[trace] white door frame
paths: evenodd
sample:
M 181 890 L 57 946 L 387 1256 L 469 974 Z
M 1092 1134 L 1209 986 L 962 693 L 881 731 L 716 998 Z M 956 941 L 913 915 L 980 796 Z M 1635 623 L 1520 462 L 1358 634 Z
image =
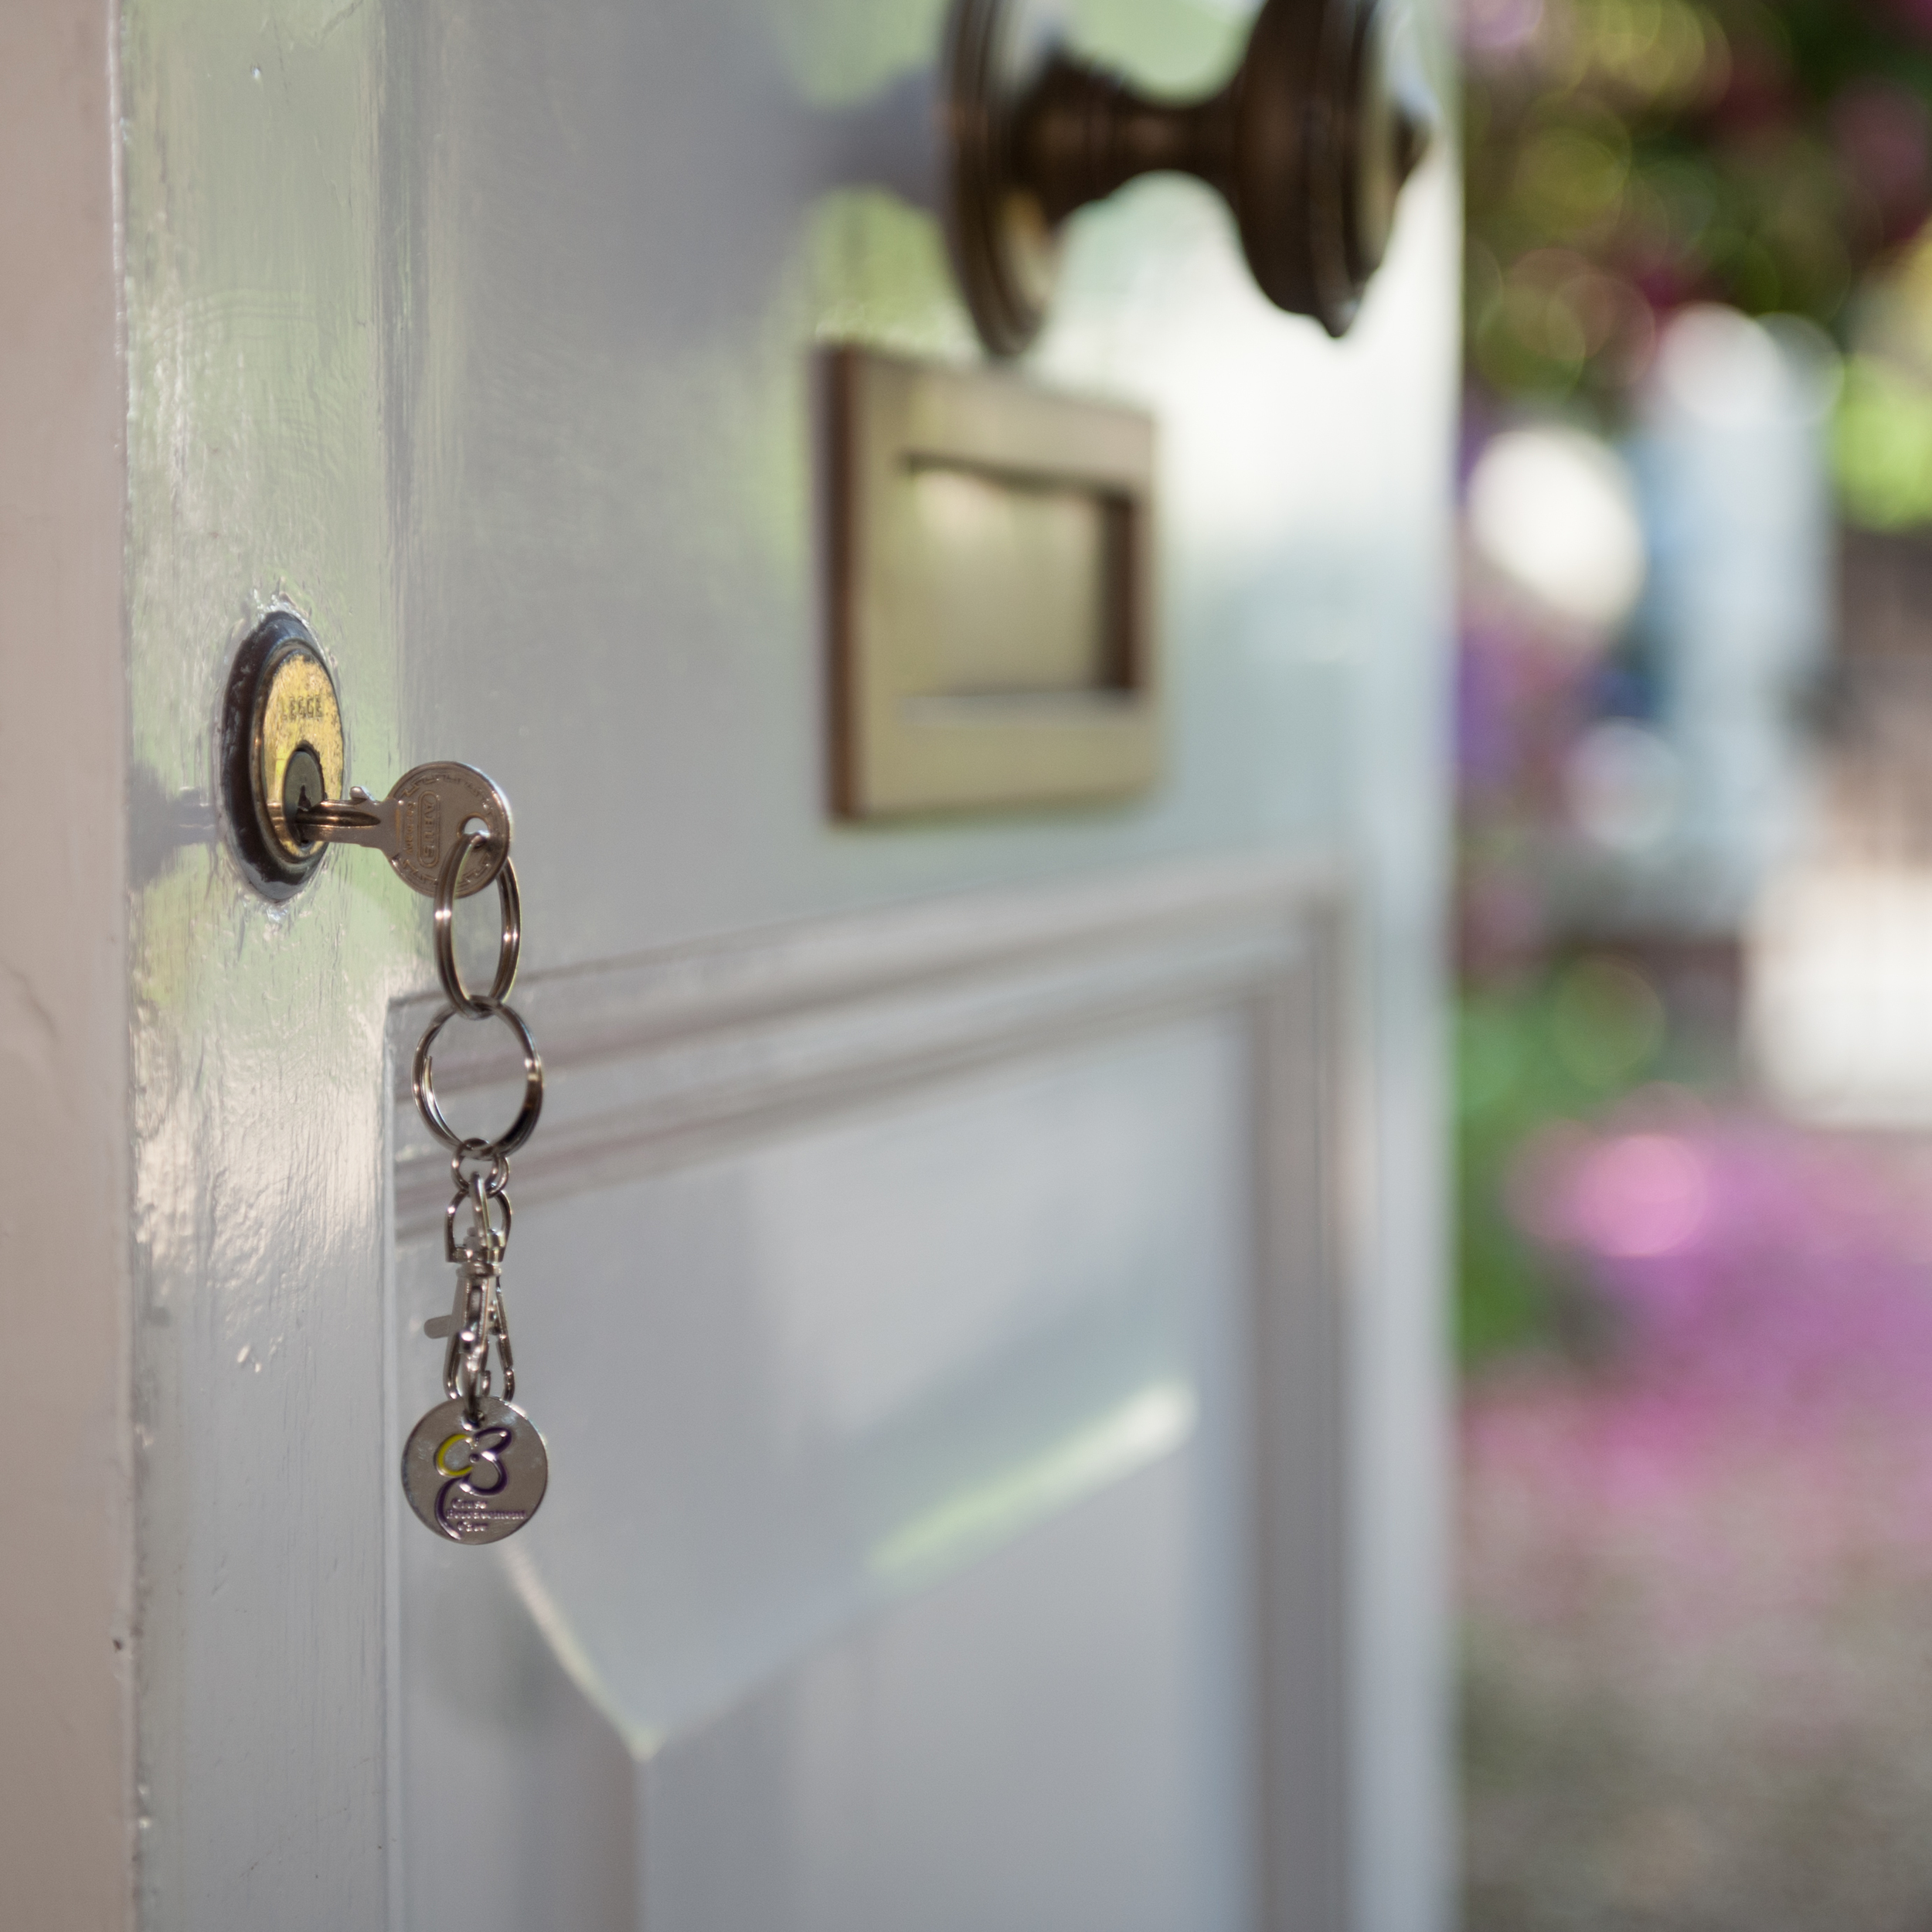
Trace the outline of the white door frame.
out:
M 120 329 L 115 5 L 46 2 L 0 9 L 0 1328 L 9 1376 L 5 1475 L 0 1479 L 0 1855 L 10 1920 L 21 1926 L 102 1932 L 133 1920 L 133 1447 L 130 1420 L 126 913 L 127 721 L 123 588 L 126 398 Z

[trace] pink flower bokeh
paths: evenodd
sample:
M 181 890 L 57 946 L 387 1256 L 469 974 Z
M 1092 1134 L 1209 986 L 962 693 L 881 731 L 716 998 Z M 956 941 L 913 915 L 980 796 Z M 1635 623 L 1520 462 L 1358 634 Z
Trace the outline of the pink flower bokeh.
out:
M 1509 1186 L 1512 1210 L 1532 1237 L 1568 1253 L 1599 1315 L 1598 1343 L 1581 1357 L 1517 1359 L 1473 1379 L 1462 1410 L 1462 1590 L 1471 1736 L 1467 1844 L 1471 1916 L 1485 1926 L 1885 1927 L 1932 1920 L 1932 1837 L 1921 1826 L 1932 1793 L 1932 1162 L 1922 1148 L 1810 1134 L 1762 1118 L 1709 1118 L 1683 1097 L 1658 1096 L 1602 1129 L 1549 1127 L 1524 1149 Z

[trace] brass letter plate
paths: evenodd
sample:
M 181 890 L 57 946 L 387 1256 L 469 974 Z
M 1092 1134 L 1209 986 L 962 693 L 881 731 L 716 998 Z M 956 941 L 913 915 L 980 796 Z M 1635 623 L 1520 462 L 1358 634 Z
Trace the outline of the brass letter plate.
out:
M 1148 787 L 1158 768 L 1159 725 L 1154 663 L 1151 565 L 1153 422 L 1145 413 L 1044 391 L 1008 375 L 927 367 L 847 347 L 833 356 L 834 769 L 837 808 L 852 817 L 1114 799 Z

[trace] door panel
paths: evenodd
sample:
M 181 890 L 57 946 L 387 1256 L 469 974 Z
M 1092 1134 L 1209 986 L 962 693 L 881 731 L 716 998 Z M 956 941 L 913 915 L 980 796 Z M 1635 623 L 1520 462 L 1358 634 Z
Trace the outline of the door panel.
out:
M 553 1925 L 576 1932 L 634 1932 L 639 1923 L 638 1767 L 617 1730 L 564 1665 L 565 1647 L 553 1641 L 518 1592 L 519 1568 L 508 1552 L 475 1567 L 461 1562 L 464 1552 L 427 1542 L 413 1519 L 396 1527 L 416 1533 L 397 1550 L 402 1582 L 391 1657 L 406 1662 L 397 1673 L 392 1760 L 400 1770 L 390 1789 L 388 1923 L 400 1927 L 469 1927 L 472 1932 L 517 1932 Z
M 421 1919 L 456 1829 L 449 1754 L 498 1763 L 529 1830 L 466 1828 L 526 1924 L 736 1910 L 714 1829 L 718 1782 L 743 1776 L 760 1804 L 760 1859 L 743 1869 L 757 1901 L 907 1919 L 932 1815 L 950 1791 L 985 1804 L 1015 1846 L 962 1877 L 958 1897 L 1026 1912 L 1105 1914 L 1114 1876 L 1081 1850 L 1124 1833 L 1147 1859 L 1144 1901 L 1193 1884 L 1202 1910 L 1275 1927 L 1341 1923 L 1350 1868 L 1360 1923 L 1404 1932 L 1435 1923 L 1444 1818 L 1434 1582 L 1440 1350 L 1435 1313 L 1434 919 L 1442 871 L 1439 652 L 1454 383 L 1454 188 L 1436 163 L 1406 203 L 1393 256 L 1345 345 L 1267 308 L 1248 281 L 1223 210 L 1204 189 L 1155 180 L 1082 218 L 1029 379 L 1115 396 L 1158 424 L 1158 623 L 1168 714 L 1167 777 L 1141 802 L 862 828 L 827 811 L 823 353 L 826 344 L 969 360 L 975 353 L 927 196 L 937 0 L 128 0 L 123 11 L 141 1896 L 153 1927 L 328 1928 Z M 515 801 L 528 1005 L 554 1077 L 544 1125 L 519 1160 L 510 1291 L 530 1409 L 557 1454 L 546 1513 L 502 1554 L 441 1551 L 395 1511 L 395 1431 L 423 1396 L 435 1351 L 410 1332 L 447 1298 L 423 1257 L 447 1170 L 427 1153 L 393 1090 L 434 980 L 425 907 L 365 855 L 337 854 L 294 900 L 251 894 L 225 844 L 213 783 L 219 693 L 236 645 L 281 601 L 308 617 L 338 675 L 352 777 L 378 790 L 421 759 L 481 766 Z M 1064 1855 L 1022 1853 L 1012 1799 L 977 1768 L 1004 1747 L 1046 1767 L 1080 1750 L 1084 1719 L 1039 1709 L 1024 1688 L 1064 1665 L 1063 1625 L 1158 1574 L 1095 1646 L 1089 1689 L 1144 1739 L 1145 1778 L 1089 1767 L 1053 1795 Z M 1231 60 L 1240 10 L 1190 0 L 1084 0 L 1076 27 L 1155 87 L 1198 85 Z M 506 1659 L 462 1714 L 435 1703 L 465 1642 Z M 932 1658 L 986 1687 L 954 1750 Z M 1240 1777 L 1259 1823 L 1199 1822 Z M 883 1818 L 874 1862 L 836 1835 L 856 1815 Z
M 1199 1333 L 1245 1285 L 1245 1213 L 1226 1193 L 1243 1182 L 1240 1056 L 1212 1026 L 962 1089 L 838 1124 L 799 1129 L 753 1153 L 519 1211 L 515 1250 L 526 1292 L 512 1298 L 519 1357 L 539 1364 L 556 1491 L 515 1551 L 524 1575 L 639 1749 L 649 1749 L 729 1703 L 878 1597 L 943 1577 L 1055 1509 L 1188 1441 L 1222 1369 Z M 400 1301 L 415 1321 L 447 1309 L 451 1272 L 437 1243 L 420 1243 L 399 1269 Z M 400 1344 L 403 1427 L 438 1398 L 442 1350 L 418 1338 Z
M 1225 1604 L 1211 1603 L 1199 1511 L 1215 1488 L 1190 1447 L 1081 1503 L 960 1577 L 825 1645 L 739 1708 L 667 1749 L 645 1774 L 645 1923 L 672 1932 L 970 1932 L 995 1925 L 1022 1932 L 1226 1932 L 1252 1925 L 1247 1778 Z
M 680 1926 L 1252 1924 L 1268 1683 L 1293 1705 L 1273 1755 L 1315 1798 L 1273 1842 L 1281 1879 L 1306 1901 L 1338 1885 L 1339 1600 L 1335 1332 L 1321 963 L 1330 901 L 1320 877 L 1257 866 L 1197 868 L 789 930 L 682 956 L 537 980 L 526 1003 L 554 1051 L 549 1121 L 562 1144 L 602 1138 L 603 1168 L 554 1162 L 519 1189 L 519 1359 L 543 1362 L 554 1492 L 531 1529 L 498 1551 L 433 1543 L 396 1502 L 401 1833 L 412 1927 L 511 1926 L 517 1886 L 457 1879 L 447 1869 L 477 1790 L 523 1792 L 528 1757 L 586 1707 L 524 1660 L 537 1629 L 611 1729 L 583 1762 L 604 1765 L 617 1740 L 644 1764 L 636 1835 L 599 1841 L 614 1896 L 639 1843 L 651 1932 Z M 408 1107 L 399 1109 L 393 1441 L 434 1396 L 441 1355 L 420 1332 L 449 1294 L 426 1142 Z M 1299 1604 L 1260 1573 L 1261 1464 L 1304 1521 L 1291 1555 L 1315 1587 Z M 528 1831 L 534 1869 L 549 1868 L 554 1800 L 495 1807 L 492 1869 Z M 1298 1355 L 1271 1393 L 1295 1402 L 1302 1440 L 1291 1451 L 1253 1425 L 1257 1355 Z M 482 1578 L 480 1650 L 464 1640 L 466 1580 Z M 413 1006 L 396 1015 L 399 1049 L 421 1021 Z

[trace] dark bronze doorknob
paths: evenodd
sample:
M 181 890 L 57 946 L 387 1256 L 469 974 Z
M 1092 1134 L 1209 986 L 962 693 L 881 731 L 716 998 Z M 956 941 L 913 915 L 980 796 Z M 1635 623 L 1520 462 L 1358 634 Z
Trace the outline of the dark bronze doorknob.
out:
M 1316 318 L 1335 336 L 1346 331 L 1386 246 L 1398 193 L 1433 138 L 1434 104 L 1394 57 L 1393 8 L 1384 0 L 1266 0 L 1238 70 L 1219 93 L 1196 103 L 1162 102 L 1138 94 L 1117 76 L 1071 59 L 1030 0 L 955 0 L 948 47 L 951 240 L 961 281 L 981 337 L 995 355 L 1016 354 L 1038 332 L 1053 290 L 1060 225 L 1073 212 L 1148 172 L 1192 173 L 1218 190 L 1233 210 L 1250 271 L 1277 307 Z

